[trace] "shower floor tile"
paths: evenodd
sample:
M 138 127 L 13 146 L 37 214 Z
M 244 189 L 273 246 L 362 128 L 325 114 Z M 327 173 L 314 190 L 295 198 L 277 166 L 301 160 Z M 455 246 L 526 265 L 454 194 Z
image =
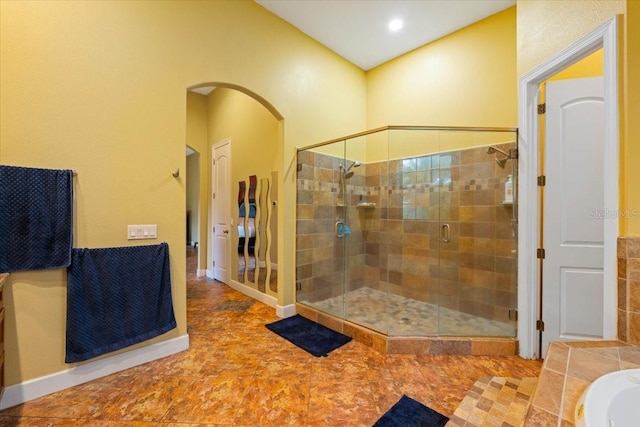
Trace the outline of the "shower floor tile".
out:
M 366 287 L 361 287 L 342 296 L 335 297 L 312 303 L 300 301 L 319 310 L 334 314 L 342 314 L 344 309 L 345 313 L 344 317 L 350 321 L 391 336 L 411 336 L 434 335 L 510 337 L 516 336 L 515 322 L 508 323 L 492 320 L 409 298 Z

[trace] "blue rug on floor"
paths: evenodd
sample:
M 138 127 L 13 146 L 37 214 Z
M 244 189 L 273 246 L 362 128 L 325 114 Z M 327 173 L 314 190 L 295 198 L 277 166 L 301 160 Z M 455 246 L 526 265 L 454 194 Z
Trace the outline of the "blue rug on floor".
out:
M 336 349 L 352 340 L 352 338 L 330 329 L 299 315 L 296 315 L 265 325 L 268 329 L 286 339 L 297 346 L 317 357 L 326 356 L 331 351 Z
M 403 394 L 401 399 L 380 418 L 374 425 L 374 427 L 444 427 L 449 420 L 449 418 L 437 412 L 417 401 Z

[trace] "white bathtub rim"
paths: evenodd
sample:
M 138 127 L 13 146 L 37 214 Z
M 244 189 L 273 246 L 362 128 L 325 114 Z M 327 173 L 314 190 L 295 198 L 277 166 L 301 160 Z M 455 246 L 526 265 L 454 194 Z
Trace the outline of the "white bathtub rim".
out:
M 609 426 L 609 408 L 614 399 L 623 392 L 636 387 L 640 387 L 640 368 L 634 368 L 611 372 L 600 377 L 593 382 L 585 391 L 577 402 L 574 414 L 575 424 L 576 427 L 594 427 Z

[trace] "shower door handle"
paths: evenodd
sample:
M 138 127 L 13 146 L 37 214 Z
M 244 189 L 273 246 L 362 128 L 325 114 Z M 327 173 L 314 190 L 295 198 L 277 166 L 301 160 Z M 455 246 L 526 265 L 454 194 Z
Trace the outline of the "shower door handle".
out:
M 448 224 L 443 224 L 441 228 L 441 240 L 445 243 L 449 243 L 450 241 L 450 225 Z
M 337 220 L 334 227 L 336 237 L 340 238 L 344 237 L 345 233 L 344 232 L 344 221 L 342 220 Z

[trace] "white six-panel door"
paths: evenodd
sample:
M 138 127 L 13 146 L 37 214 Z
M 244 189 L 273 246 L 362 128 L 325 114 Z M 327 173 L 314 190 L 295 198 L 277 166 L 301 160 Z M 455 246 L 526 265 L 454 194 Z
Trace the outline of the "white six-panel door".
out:
M 544 322 L 541 353 L 545 355 L 550 341 L 584 340 L 604 337 L 603 300 L 604 222 L 610 213 L 604 210 L 604 93 L 602 77 L 549 81 L 546 86 L 545 140 L 544 149 L 544 173 L 547 182 L 543 189 L 544 198 L 543 221 L 543 246 L 545 250 L 543 265 L 542 302 L 542 318 Z
M 213 229 L 211 231 L 213 258 L 213 278 L 224 283 L 229 283 L 230 279 L 230 233 L 231 227 L 230 208 L 229 204 L 230 198 L 230 141 L 226 140 L 213 147 L 212 182 L 212 187 L 213 191 L 211 196 L 212 216 Z

